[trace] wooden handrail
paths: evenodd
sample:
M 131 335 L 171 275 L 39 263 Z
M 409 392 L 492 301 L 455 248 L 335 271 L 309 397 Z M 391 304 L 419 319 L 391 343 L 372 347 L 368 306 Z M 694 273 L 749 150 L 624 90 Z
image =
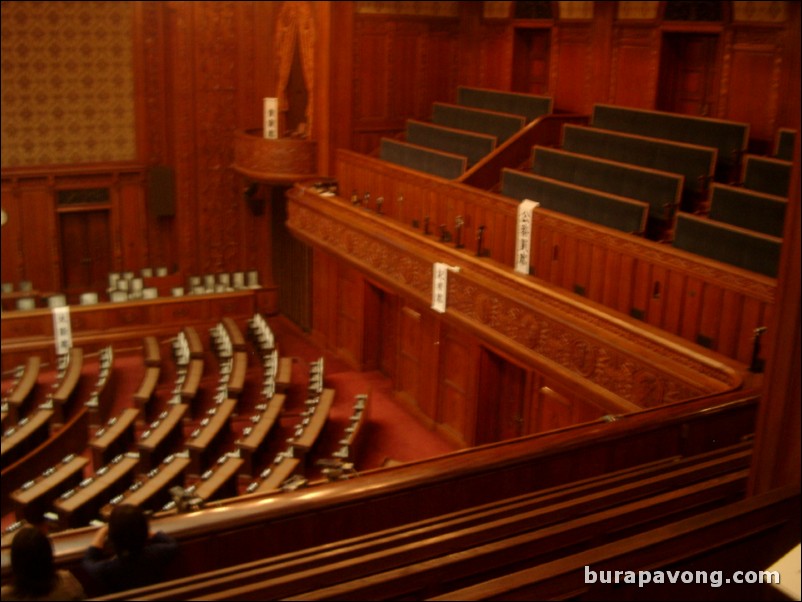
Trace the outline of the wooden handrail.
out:
M 151 524 L 179 539 L 192 565 L 182 566 L 180 559 L 171 573 L 173 577 L 241 562 L 246 551 L 229 548 L 225 543 L 226 533 L 245 528 L 251 529 L 254 541 L 262 539 L 266 553 L 282 553 L 391 526 L 407 515 L 421 519 L 496 499 L 575 480 L 678 454 L 693 455 L 718 447 L 733 444 L 753 432 L 757 395 L 741 392 L 712 399 L 699 399 L 638 412 L 611 422 L 602 420 L 509 441 L 458 451 L 433 459 L 362 473 L 359 479 L 314 485 L 314 496 L 309 488 L 271 496 L 247 495 L 206 505 L 207 509 L 188 514 L 156 516 Z M 76 566 L 94 534 L 94 529 L 81 529 L 53 535 L 57 565 L 67 568 Z M 204 544 L 212 536 L 220 538 L 222 556 Z M 10 568 L 8 547 L 2 547 L 2 569 L 5 576 Z M 360 521 L 346 520 L 357 505 Z M 498 476 L 501 470 L 507 475 L 502 488 Z M 329 526 L 348 523 L 347 533 L 339 525 L 333 532 Z M 452 495 L 457 486 L 461 496 Z M 198 557 L 193 550 L 203 551 Z

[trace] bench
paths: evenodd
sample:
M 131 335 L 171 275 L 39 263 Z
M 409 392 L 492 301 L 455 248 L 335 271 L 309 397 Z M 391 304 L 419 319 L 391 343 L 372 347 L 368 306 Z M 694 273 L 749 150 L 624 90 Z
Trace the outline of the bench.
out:
M 239 397 L 244 388 L 248 364 L 248 357 L 246 351 L 236 351 L 233 356 L 231 363 L 230 370 L 227 376 L 226 387 L 229 394 L 235 397 Z
M 746 151 L 749 140 L 750 124 L 657 111 L 600 104 L 595 104 L 590 122 L 593 127 L 649 137 L 693 144 L 717 149 L 716 182 L 731 183 L 737 180 L 742 156 Z
M 253 476 L 256 466 L 260 466 L 268 435 L 275 425 L 283 409 L 286 399 L 285 394 L 275 394 L 272 398 L 256 406 L 257 412 L 250 419 L 251 423 L 243 429 L 241 436 L 235 443 L 243 461 L 242 468 L 242 475 Z
M 775 137 L 775 142 L 773 152 L 773 157 L 777 159 L 788 161 L 792 161 L 793 157 L 796 133 L 796 130 L 788 128 L 779 128 Z
M 466 169 L 470 167 L 494 150 L 497 142 L 496 137 L 423 122 L 410 119 L 406 123 L 405 142 L 465 157 L 467 160 Z
M 204 368 L 204 363 L 203 359 L 191 359 L 188 366 L 183 382 L 180 389 L 180 397 L 182 402 L 191 406 L 197 395 Z
M 785 198 L 789 197 L 792 165 L 790 161 L 752 155 L 747 155 L 744 166 L 743 186 L 748 189 Z
M 84 526 L 98 517 L 100 508 L 110 499 L 128 488 L 132 481 L 139 461 L 139 456 L 134 453 L 128 453 L 117 457 L 110 463 L 95 471 L 95 476 L 88 478 L 81 482 L 79 486 L 64 493 L 53 503 L 53 507 L 59 518 L 59 525 L 64 528 L 74 528 Z
M 138 479 L 124 492 L 112 499 L 100 509 L 100 515 L 107 522 L 115 506 L 122 504 L 128 504 L 155 511 L 161 509 L 170 499 L 169 489 L 176 485 L 183 485 L 185 473 L 190 461 L 187 453 L 179 453 L 174 455 L 167 456 L 161 464 L 147 473 L 144 477 Z
M 679 249 L 773 278 L 777 277 L 782 242 L 781 238 L 758 233 L 705 218 L 681 213 L 678 216 L 673 243 L 674 248 Z
M 712 189 L 709 218 L 716 221 L 781 238 L 783 237 L 785 215 L 788 202 L 785 198 L 758 192 L 744 188 L 715 183 Z
M 524 127 L 526 120 L 523 116 L 438 102 L 433 104 L 431 122 L 435 124 L 461 130 L 485 134 L 496 137 L 498 146 L 502 144 Z
M 524 116 L 528 123 L 540 117 L 551 113 L 553 106 L 553 98 L 544 96 L 463 86 L 458 86 L 457 91 L 457 104 L 461 105 L 504 113 Z
M 222 445 L 230 434 L 230 423 L 232 415 L 237 403 L 235 399 L 228 399 L 210 409 L 207 414 L 201 421 L 199 426 L 190 434 L 185 443 L 185 447 L 189 452 L 191 461 L 190 474 L 200 474 L 206 470 L 213 458 L 219 457 Z
M 519 200 L 529 199 L 540 203 L 541 207 L 604 226 L 629 233 L 643 234 L 646 228 L 649 208 L 647 203 L 613 195 L 548 178 L 504 168 L 503 172 L 501 194 Z
M 467 165 L 467 160 L 465 156 L 448 153 L 418 145 L 382 137 L 380 144 L 379 157 L 383 160 L 405 167 L 448 179 L 456 179 L 465 172 Z
M 635 135 L 615 132 L 594 128 L 566 124 L 563 129 L 563 150 L 681 175 L 684 177 L 682 208 L 687 211 L 695 211 L 703 209 L 708 197 L 710 183 L 713 178 L 717 151 L 711 148 L 676 142 L 657 140 Z
M 83 471 L 89 461 L 85 457 L 72 454 L 64 457 L 59 464 L 48 468 L 40 475 L 34 479 L 25 483 L 18 489 L 12 493 L 10 497 L 14 505 L 15 517 L 19 520 L 25 520 L 33 524 L 39 524 L 53 501 L 66 491 L 77 486 L 83 479 Z
M 99 467 L 108 463 L 115 457 L 130 450 L 135 441 L 135 424 L 140 416 L 140 410 L 136 408 L 126 408 L 119 416 L 111 418 L 105 425 L 97 431 L 89 443 L 89 448 L 91 449 L 94 466 Z
M 170 404 L 167 410 L 162 413 L 157 420 L 150 424 L 150 428 L 142 433 L 137 443 L 141 463 L 140 470 L 146 472 L 158 465 L 169 454 L 178 451 L 178 447 L 182 445 L 184 438 L 183 434 L 182 421 L 189 408 L 184 404 Z
M 534 147 L 531 172 L 535 174 L 616 195 L 649 203 L 649 231 L 654 232 L 659 229 L 659 233 L 670 232 L 673 228 L 674 215 L 680 205 L 684 181 L 683 176 L 632 165 L 546 147 Z

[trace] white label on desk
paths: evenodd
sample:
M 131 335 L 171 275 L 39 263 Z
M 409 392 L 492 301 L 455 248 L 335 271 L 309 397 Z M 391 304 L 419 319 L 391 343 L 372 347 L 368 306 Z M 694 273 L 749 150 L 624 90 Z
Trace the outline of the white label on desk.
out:
M 432 309 L 440 313 L 445 313 L 446 309 L 448 281 L 447 276 L 449 271 L 459 272 L 460 268 L 448 265 L 444 263 L 437 262 L 433 266 Z
M 52 308 L 54 337 L 56 354 L 61 355 L 66 354 L 72 346 L 71 321 L 70 316 L 70 309 L 68 305 L 61 307 Z

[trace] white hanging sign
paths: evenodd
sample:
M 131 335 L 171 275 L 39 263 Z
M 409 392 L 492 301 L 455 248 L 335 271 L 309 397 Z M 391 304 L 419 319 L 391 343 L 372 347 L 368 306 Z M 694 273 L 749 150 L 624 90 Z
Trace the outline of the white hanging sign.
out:
M 460 268 L 438 262 L 433 265 L 432 307 L 436 311 L 440 313 L 445 313 L 446 309 L 448 281 L 447 276 L 449 271 L 455 272 L 459 272 Z
M 519 273 L 529 275 L 530 266 L 531 240 L 532 232 L 532 222 L 533 210 L 539 206 L 539 203 L 525 198 L 518 206 L 516 236 L 515 271 Z
M 69 306 L 56 307 L 52 309 L 54 338 L 55 343 L 56 355 L 62 355 L 68 353 L 72 345 L 71 323 Z
M 263 98 L 263 136 L 267 139 L 278 139 L 278 98 Z

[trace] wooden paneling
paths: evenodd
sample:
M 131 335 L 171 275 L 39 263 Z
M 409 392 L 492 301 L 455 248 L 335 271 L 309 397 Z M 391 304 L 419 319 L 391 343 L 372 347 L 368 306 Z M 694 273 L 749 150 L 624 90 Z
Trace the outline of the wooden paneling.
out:
M 438 349 L 440 367 L 439 374 L 439 383 L 437 423 L 452 432 L 455 438 L 464 440 L 468 445 L 474 445 L 476 441 L 475 437 L 477 414 L 477 400 L 476 391 L 479 369 L 479 348 L 477 342 L 454 328 L 442 328 Z
M 572 111 L 580 113 L 589 113 L 595 100 L 593 90 L 595 76 L 593 39 L 591 26 L 582 24 L 573 24 L 560 26 L 555 33 L 556 42 L 552 48 L 551 94 L 554 98 L 555 108 L 565 111 Z
M 750 123 L 750 137 L 763 143 L 760 149 L 770 149 L 777 129 L 779 107 L 784 65 L 783 61 L 785 34 L 775 29 L 769 30 L 737 29 L 728 36 L 729 41 L 725 57 L 725 67 L 728 71 L 728 86 L 722 90 L 725 106 L 722 113 L 728 119 Z M 762 90 L 761 94 L 755 94 L 754 90 Z
M 648 109 L 655 106 L 659 60 L 658 50 L 659 42 L 658 33 L 652 28 L 619 26 L 614 31 L 615 40 L 613 44 L 609 97 L 609 103 L 617 105 Z

